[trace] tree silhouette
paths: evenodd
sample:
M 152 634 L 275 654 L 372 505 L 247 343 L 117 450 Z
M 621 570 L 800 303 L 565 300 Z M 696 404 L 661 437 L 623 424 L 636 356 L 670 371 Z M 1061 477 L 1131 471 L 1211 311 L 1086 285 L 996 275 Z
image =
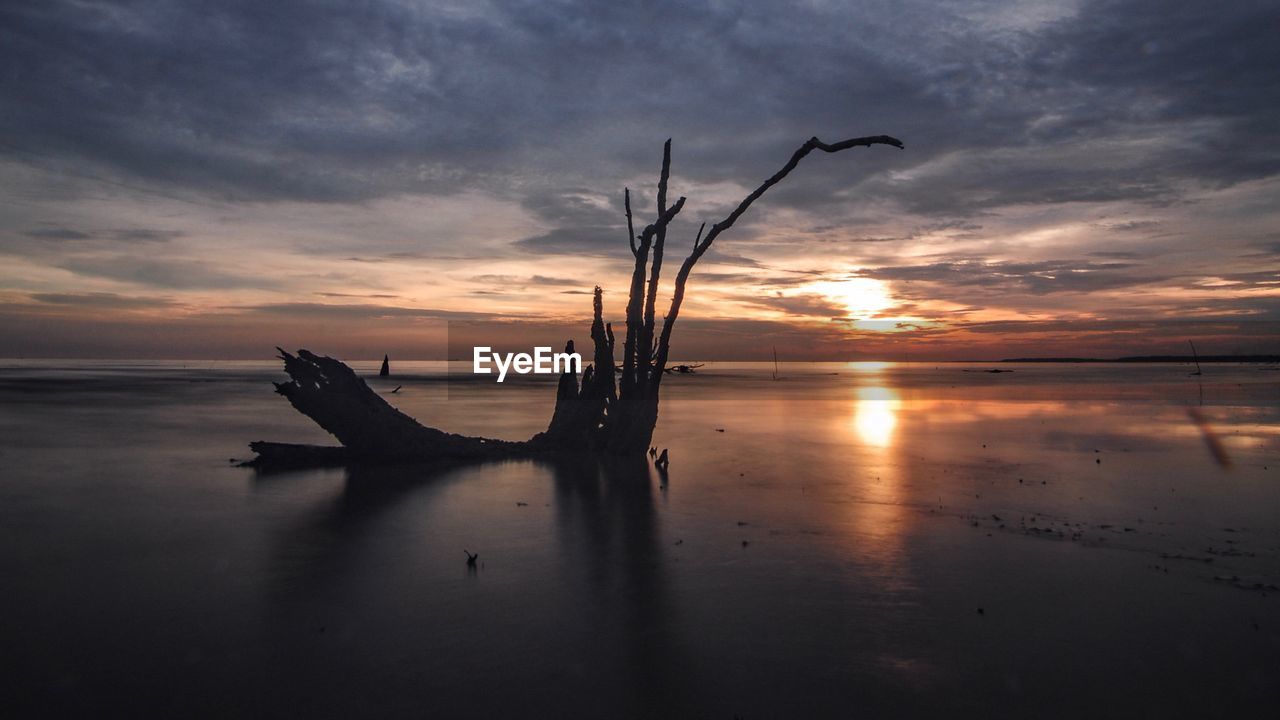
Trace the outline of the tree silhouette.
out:
M 392 407 L 342 362 L 301 350 L 296 355 L 280 350 L 290 382 L 276 384 L 278 392 L 342 443 L 343 449 L 260 442 L 250 443 L 261 465 L 289 465 L 359 461 L 393 461 L 450 459 L 479 459 L 543 453 L 593 453 L 639 457 L 649 448 L 657 421 L 661 382 L 667 367 L 672 337 L 693 268 L 719 238 L 769 189 L 784 179 L 815 149 L 831 154 L 852 148 L 882 145 L 904 148 L 901 140 L 883 135 L 855 138 L 829 144 L 813 137 L 801 145 L 784 166 L 739 202 L 727 216 L 710 226 L 701 224 L 691 250 L 677 271 L 670 303 L 656 337 L 656 312 L 669 225 L 685 207 L 685 196 L 668 205 L 672 141 L 665 142 L 657 191 L 656 217 L 636 234 L 629 189 L 624 189 L 623 201 L 629 247 L 635 260 L 626 307 L 621 372 L 616 372 L 613 324 L 605 322 L 601 287 L 595 287 L 590 335 L 593 345 L 592 360 L 579 379 L 575 372 L 564 372 L 559 381 L 554 410 L 547 430 L 522 443 L 462 436 L 425 427 Z M 573 340 L 568 341 L 565 352 L 574 352 Z

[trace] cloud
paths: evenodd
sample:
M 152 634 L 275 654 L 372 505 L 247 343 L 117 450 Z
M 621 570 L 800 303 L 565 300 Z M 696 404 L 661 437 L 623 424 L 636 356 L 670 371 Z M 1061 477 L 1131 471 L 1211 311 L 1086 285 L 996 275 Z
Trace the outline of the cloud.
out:
M 111 255 L 106 257 L 90 256 L 73 256 L 57 263 L 57 267 L 83 276 L 103 278 L 151 287 L 174 289 L 266 288 L 275 285 L 276 281 L 267 277 L 246 275 L 217 269 L 202 261 L 182 259 L 152 259 L 130 255 Z
M 932 283 L 947 287 L 980 287 L 991 293 L 1019 292 L 1040 295 L 1055 293 L 1088 293 L 1106 289 L 1126 288 L 1168 281 L 1176 276 L 1146 272 L 1138 264 L 1126 262 L 1101 263 L 1060 260 L 1029 262 L 962 260 L 917 265 L 882 267 L 862 271 L 863 276 L 887 281 Z
M 288 302 L 226 307 L 222 309 L 243 314 L 282 316 L 286 317 L 331 318 L 344 320 L 361 319 L 411 318 L 437 320 L 459 320 L 490 319 L 496 317 L 495 313 L 446 310 L 372 304 L 340 304 Z
M 1139 253 L 1130 251 L 1095 251 L 1087 253 L 1087 256 L 1116 260 L 1126 260 L 1137 259 L 1143 256 Z
M 100 293 L 31 293 L 28 298 L 38 303 L 119 310 L 126 310 L 156 308 L 168 308 L 175 304 L 171 299 L 151 297 L 124 296 L 113 293 L 98 292 Z
M 118 244 L 124 246 L 140 243 L 163 243 L 185 236 L 184 231 L 138 228 L 107 230 L 79 230 L 66 227 L 47 227 L 24 231 L 19 234 L 24 238 L 46 244 L 109 245 Z M 25 242 L 18 246 L 29 247 Z
M 184 236 L 185 232 L 176 230 L 162 230 L 139 228 L 111 231 L 106 235 L 113 240 L 120 242 L 142 242 L 146 243 L 157 242 L 166 242 Z
M 874 164 L 873 173 L 955 158 L 932 182 L 882 184 L 914 208 L 953 207 L 962 202 L 1070 201 L 1112 193 L 1150 199 L 1176 192 L 1169 183 L 1183 176 L 1229 183 L 1276 172 L 1275 127 L 1265 119 L 1277 102 L 1270 72 L 1278 63 L 1267 2 L 1234 2 L 1230 9 L 1196 3 L 1090 2 L 1047 21 L 1028 21 L 1013 32 L 967 2 L 943 10 L 932 3 L 903 1 L 889 18 L 868 7 L 655 3 L 641 10 L 588 3 L 487 5 L 460 12 L 439 6 L 378 2 L 318 11 L 302 2 L 204 4 L 143 2 L 103 7 L 55 1 L 3 11 L 10 39 L 0 57 L 12 72 L 3 92 L 10 107 L 0 126 L 31 158 L 75 157 L 115 174 L 231 198 L 349 201 L 409 192 L 448 194 L 477 186 L 515 191 L 527 209 L 545 219 L 603 224 L 618 218 L 617 187 L 588 182 L 626 172 L 654 175 L 660 141 L 675 136 L 677 178 L 758 183 L 811 133 L 832 140 L 862 130 L 906 135 L 913 152 L 811 159 L 807 177 L 778 190 L 773 200 L 787 204 L 826 203 Z M 1152 132 L 1171 140 L 1151 144 Z
M 0 283 L 54 295 L 112 290 L 119 281 L 165 292 L 179 303 L 213 290 L 244 306 L 272 290 L 308 297 L 383 299 L 484 311 L 502 305 L 487 285 L 556 289 L 529 299 L 529 313 L 556 313 L 554 298 L 615 277 L 629 265 L 620 192 L 630 186 L 638 227 L 651 218 L 662 142 L 673 137 L 672 195 L 690 198 L 671 236 L 668 268 L 683 259 L 698 223 L 719 220 L 809 138 L 889 133 L 906 140 L 907 151 L 879 147 L 812 155 L 716 243 L 693 278 L 728 294 L 802 286 L 798 268 L 877 277 L 891 284 L 898 299 L 935 314 L 941 301 L 982 313 L 1106 314 L 1118 293 L 1148 293 L 1125 311 L 1270 312 L 1254 295 L 1271 291 L 1265 265 L 1279 254 L 1274 233 L 1280 194 L 1279 45 L 1274 42 L 1274 3 L 1106 0 L 1055 3 L 903 0 L 891 6 L 839 3 L 407 3 L 391 0 L 338 4 L 134 0 L 110 5 L 50 0 L 0 7 L 0 138 L 3 186 Z M 794 299 L 783 311 L 808 312 Z
M 526 252 L 537 253 L 588 255 L 615 257 L 628 252 L 625 226 L 575 226 L 556 229 L 546 233 L 522 239 L 514 243 L 515 247 Z
M 43 240 L 67 241 L 86 240 L 91 239 L 93 236 L 87 233 L 66 228 L 49 228 L 26 231 L 22 234 L 28 237 Z
M 546 286 L 572 286 L 584 284 L 581 280 L 565 278 L 534 275 L 526 277 L 510 275 L 498 275 L 491 274 L 472 276 L 471 281 L 481 283 L 488 283 L 506 285 L 527 286 L 531 285 Z
M 778 294 L 761 296 L 738 296 L 731 298 L 745 304 L 800 317 L 840 318 L 848 314 L 848 308 L 818 294 L 805 293 L 789 295 Z
M 1129 220 L 1127 221 L 1102 223 L 1098 223 L 1097 226 L 1105 230 L 1121 232 L 1129 232 L 1153 230 L 1161 226 L 1161 222 L 1156 220 Z

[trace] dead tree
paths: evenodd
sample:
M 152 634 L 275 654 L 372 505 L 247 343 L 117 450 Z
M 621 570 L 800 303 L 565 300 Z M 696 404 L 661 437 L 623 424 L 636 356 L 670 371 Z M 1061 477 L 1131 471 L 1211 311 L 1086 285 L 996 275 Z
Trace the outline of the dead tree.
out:
M 571 373 L 561 377 L 555 413 L 549 430 L 533 440 L 546 437 L 575 450 L 603 451 L 626 455 L 643 453 L 649 446 L 657 420 L 661 384 L 669 355 L 673 330 L 677 322 L 691 271 L 720 235 L 733 226 L 756 200 L 795 169 L 802 159 L 816 149 L 832 154 L 850 148 L 883 144 L 903 148 L 901 141 L 887 136 L 873 136 L 827 144 L 814 137 L 803 144 L 782 168 L 744 198 L 725 218 L 713 224 L 709 230 L 704 222 L 676 275 L 672 297 L 659 334 L 655 337 L 655 315 L 668 227 L 685 205 L 685 196 L 668 205 L 668 187 L 671 165 L 671 140 L 665 142 L 657 192 L 656 218 L 636 235 L 628 188 L 624 192 L 624 210 L 627 222 L 628 239 L 634 263 L 626 314 L 626 333 L 622 350 L 622 373 L 614 387 L 614 337 L 611 326 L 602 322 L 601 289 L 596 288 L 592 337 L 595 344 L 595 373 L 585 372 L 581 386 Z
M 673 331 L 680 313 L 691 272 L 721 234 L 730 229 L 758 198 L 788 175 L 815 149 L 831 154 L 856 147 L 883 145 L 904 148 L 900 140 L 884 135 L 855 138 L 829 144 L 813 137 L 799 147 L 785 165 L 748 195 L 722 220 L 699 228 L 691 250 L 676 272 L 671 300 L 659 332 L 655 320 L 669 225 L 685 207 L 685 196 L 668 203 L 672 141 L 665 142 L 657 190 L 656 217 L 636 234 L 629 189 L 624 189 L 623 202 L 629 245 L 634 261 L 626 311 L 620 375 L 615 376 L 615 337 L 611 323 L 605 323 L 601 288 L 595 288 L 591 329 L 592 363 L 585 368 L 580 381 L 574 372 L 565 372 L 559 380 L 554 411 L 547 430 L 522 443 L 454 435 L 423 426 L 389 405 L 341 362 L 300 350 L 296 356 L 280 350 L 290 382 L 277 384 L 277 390 L 297 408 L 341 441 L 346 452 L 261 442 L 251 444 L 263 463 L 351 460 L 386 460 L 477 459 L 548 453 L 594 453 L 640 457 L 649 447 L 657 421 L 661 381 L 667 369 Z M 570 340 L 565 351 L 572 352 L 575 346 Z

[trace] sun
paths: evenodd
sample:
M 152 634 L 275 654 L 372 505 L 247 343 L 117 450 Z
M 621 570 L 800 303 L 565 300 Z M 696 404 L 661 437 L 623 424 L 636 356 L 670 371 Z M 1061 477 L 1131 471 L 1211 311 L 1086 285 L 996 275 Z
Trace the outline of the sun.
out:
M 810 284 L 805 288 L 824 296 L 846 308 L 850 317 L 863 320 L 871 318 L 894 305 L 894 301 L 883 281 L 871 278 L 857 277 L 839 281 L 827 281 Z

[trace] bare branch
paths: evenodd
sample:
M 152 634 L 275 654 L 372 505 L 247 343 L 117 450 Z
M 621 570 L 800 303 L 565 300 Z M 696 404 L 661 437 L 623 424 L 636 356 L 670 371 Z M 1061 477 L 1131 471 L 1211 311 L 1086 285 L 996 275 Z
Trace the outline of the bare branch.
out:
M 670 173 L 671 149 L 672 139 L 668 138 L 664 144 L 663 158 L 657 194 L 657 203 L 659 216 L 665 211 L 668 184 Z
M 686 284 L 693 267 L 721 233 L 730 228 L 749 207 L 770 188 L 782 180 L 797 167 L 800 161 L 815 149 L 833 153 L 855 147 L 869 147 L 873 145 L 889 145 L 903 150 L 904 146 L 900 140 L 886 135 L 880 135 L 848 139 L 834 144 L 825 143 L 816 137 L 812 137 L 797 149 L 785 165 L 740 202 L 736 208 L 723 220 L 714 224 L 703 239 L 701 230 L 690 254 L 683 263 L 677 275 L 671 305 L 663 324 L 655 367 L 660 370 L 664 368 L 669 352 L 669 340 L 682 303 Z M 655 375 L 661 377 L 661 371 Z
M 639 237 L 626 315 L 627 334 L 624 344 L 621 387 L 628 391 L 633 388 L 636 378 L 635 374 L 643 325 L 644 273 L 648 260 L 650 248 L 655 237 L 660 231 L 664 232 L 666 227 L 683 208 L 686 198 L 680 197 L 676 203 L 661 213 L 655 222 L 645 227 Z
M 627 224 L 629 243 L 633 256 L 638 252 L 633 227 L 633 221 L 629 195 L 629 188 L 624 188 L 624 204 Z
M 656 232 L 652 250 L 653 256 L 644 308 L 643 328 L 639 337 L 638 348 L 645 348 L 644 356 L 639 359 L 638 380 L 641 385 L 645 384 L 652 355 L 649 351 L 653 344 L 655 319 L 655 308 L 663 257 L 667 225 L 663 223 Z M 659 216 L 665 213 L 671 161 L 671 138 L 664 143 L 662 164 L 657 194 L 657 204 Z
M 769 189 L 787 176 L 799 163 L 802 159 L 815 149 L 820 149 L 830 154 L 854 147 L 867 147 L 878 144 L 890 145 L 903 150 L 904 146 L 900 140 L 884 135 L 849 139 L 833 144 L 827 144 L 815 137 L 811 138 L 795 151 L 789 161 L 777 172 L 741 201 L 737 207 L 723 220 L 714 224 L 702 244 L 695 247 L 695 251 L 699 256 L 706 251 L 722 231 L 730 228 L 743 213 L 760 197 Z

